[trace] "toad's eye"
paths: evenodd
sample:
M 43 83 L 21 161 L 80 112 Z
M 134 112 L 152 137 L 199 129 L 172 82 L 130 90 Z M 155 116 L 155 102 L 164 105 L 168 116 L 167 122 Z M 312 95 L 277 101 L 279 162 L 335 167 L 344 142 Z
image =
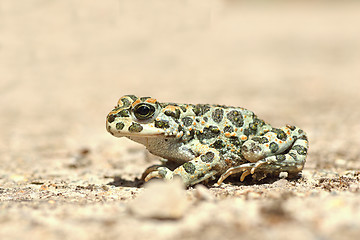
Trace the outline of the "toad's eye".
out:
M 134 114 L 137 119 L 141 120 L 145 120 L 150 118 L 154 115 L 155 111 L 155 107 L 149 104 L 148 104 L 142 103 L 144 104 L 139 104 L 135 106 L 134 110 Z

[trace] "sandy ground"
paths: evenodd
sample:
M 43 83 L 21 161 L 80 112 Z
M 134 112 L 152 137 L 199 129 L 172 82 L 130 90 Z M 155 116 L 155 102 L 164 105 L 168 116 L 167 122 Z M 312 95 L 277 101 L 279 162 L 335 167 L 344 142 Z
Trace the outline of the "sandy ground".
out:
M 0 239 L 236 239 L 358 239 L 360 232 L 360 40 L 360 4 L 355 1 L 324 1 L 297 3 L 257 1 L 251 4 L 241 1 L 200 0 L 196 1 L 125 0 L 111 1 L 30 0 L 24 1 L 2 0 L 0 4 L 0 211 Z M 176 183 L 153 182 L 143 188 L 138 179 L 146 167 L 157 162 L 157 157 L 149 155 L 143 147 L 126 139 L 116 139 L 105 131 L 105 117 L 115 104 L 118 98 L 125 94 L 156 97 L 160 101 L 195 103 L 214 103 L 240 106 L 253 110 L 260 117 L 278 127 L 289 123 L 299 126 L 308 133 L 310 142 L 309 156 L 301 178 L 295 180 L 277 179 L 254 183 L 249 180 L 242 183 L 235 177 L 219 187 L 199 185 L 186 190 Z

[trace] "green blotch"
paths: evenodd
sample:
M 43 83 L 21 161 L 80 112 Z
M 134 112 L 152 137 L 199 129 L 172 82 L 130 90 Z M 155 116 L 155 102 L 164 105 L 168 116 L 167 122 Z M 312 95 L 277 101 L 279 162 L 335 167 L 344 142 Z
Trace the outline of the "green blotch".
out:
M 238 127 L 242 127 L 244 123 L 242 114 L 238 111 L 236 110 L 232 110 L 234 111 L 230 111 L 227 115 L 227 117 L 234 126 Z
M 136 123 L 132 123 L 132 125 L 128 128 L 129 132 L 141 132 L 143 128 L 140 124 Z
M 219 123 L 222 121 L 223 116 L 224 112 L 223 109 L 218 109 L 220 108 L 216 109 L 215 109 L 212 114 L 212 119 L 213 117 L 214 122 Z
M 197 116 L 201 116 L 205 114 L 206 112 L 210 111 L 210 107 L 209 105 L 199 104 L 197 106 L 196 104 L 192 110 L 195 114 Z
M 218 140 L 216 141 L 212 144 L 210 146 L 211 148 L 220 149 L 224 148 L 226 146 L 224 142 L 222 140 Z
M 242 143 L 239 139 L 238 137 L 234 136 L 232 137 L 230 137 L 230 143 L 234 144 L 235 146 L 239 147 Z
M 268 141 L 270 140 L 266 137 L 263 137 L 262 136 L 261 141 L 262 144 L 270 142 Z
M 294 148 L 292 149 L 296 150 L 299 155 L 306 155 L 307 153 L 307 149 L 305 147 L 298 145 L 292 147 Z
M 306 141 L 308 141 L 308 139 L 306 135 L 304 135 L 298 138 Z
M 256 137 L 253 137 L 250 139 L 261 144 L 264 144 L 269 142 L 268 138 L 264 137 L 254 136 Z
M 115 120 L 115 116 L 112 114 L 110 115 L 109 115 L 107 119 L 109 123 L 111 123 Z
M 140 100 L 143 102 L 148 99 L 152 97 L 140 97 Z
M 187 110 L 187 108 L 186 107 L 181 105 L 180 107 L 183 112 L 185 113 Z
M 273 142 L 271 142 L 269 146 L 269 148 L 273 154 L 274 153 L 277 152 L 279 149 L 279 147 L 277 143 Z
M 251 123 L 250 122 L 249 127 L 252 131 L 256 131 L 257 129 L 257 125 L 259 124 L 255 123 Z
M 135 102 L 138 98 L 134 95 L 126 95 L 123 97 L 129 97 L 130 98 Z
M 129 107 L 131 105 L 131 101 L 130 103 L 129 99 L 125 98 L 122 98 L 121 100 L 123 104 L 122 107 L 125 108 Z
M 192 174 L 195 172 L 195 168 L 196 169 L 194 164 L 190 162 L 187 162 L 183 164 L 183 167 L 187 173 Z
M 283 154 L 279 154 L 281 155 L 276 155 L 276 159 L 279 161 L 284 161 L 286 158 L 287 157 Z
M 125 126 L 124 123 L 120 122 L 119 121 L 116 125 L 116 129 L 118 130 L 122 130 L 124 127 Z
M 200 156 L 201 160 L 204 162 L 211 163 L 213 160 L 215 156 L 216 155 L 212 152 L 208 152 L 205 154 Z
M 201 133 L 198 129 L 196 132 L 196 135 L 199 140 L 200 141 L 204 141 L 202 140 L 207 139 L 214 138 L 220 135 L 220 129 L 218 127 L 214 126 L 208 126 L 210 127 L 205 127 Z
M 180 111 L 179 109 L 175 109 L 175 111 L 166 110 L 164 113 L 166 115 L 172 117 L 176 119 L 179 119 L 180 115 Z
M 286 126 L 292 131 L 293 131 L 297 128 L 294 126 L 290 125 Z
M 192 125 L 193 121 L 193 119 L 189 117 L 185 117 L 181 119 L 183 120 L 182 121 L 185 127 L 188 127 Z
M 225 134 L 225 132 L 229 132 L 230 133 L 234 131 L 233 127 L 231 126 L 226 126 L 223 130 Z
M 257 126 L 261 127 L 266 124 L 265 123 L 263 120 L 257 118 L 256 114 L 254 117 L 254 122 Z
M 161 128 L 165 129 L 170 127 L 169 124 L 169 122 L 167 121 L 161 120 L 163 121 L 155 121 L 155 127 L 157 128 Z
M 283 141 L 286 141 L 287 137 L 287 136 L 284 131 L 280 129 L 275 128 L 270 131 L 273 132 L 277 134 L 277 138 Z
M 121 111 L 116 114 L 116 116 L 121 117 L 129 117 L 130 115 L 128 110 L 125 109 Z

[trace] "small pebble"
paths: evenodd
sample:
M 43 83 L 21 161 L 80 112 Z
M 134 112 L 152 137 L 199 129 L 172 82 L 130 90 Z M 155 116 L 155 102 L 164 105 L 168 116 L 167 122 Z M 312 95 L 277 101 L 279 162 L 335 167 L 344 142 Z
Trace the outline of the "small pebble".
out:
M 175 179 L 171 181 L 153 180 L 145 185 L 145 189 L 133 202 L 129 203 L 128 208 L 130 212 L 139 217 L 147 218 L 164 219 L 178 219 L 184 216 L 186 212 L 189 205 L 189 201 L 187 198 L 183 183 L 179 179 Z

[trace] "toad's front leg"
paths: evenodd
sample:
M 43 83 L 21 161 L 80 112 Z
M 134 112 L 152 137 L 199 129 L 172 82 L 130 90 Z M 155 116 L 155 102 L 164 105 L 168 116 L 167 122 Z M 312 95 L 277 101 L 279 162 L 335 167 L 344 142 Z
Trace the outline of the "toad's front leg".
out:
M 153 178 L 161 178 L 170 180 L 177 176 L 181 177 L 185 185 L 186 186 L 190 186 L 203 181 L 217 174 L 218 173 L 218 169 L 221 165 L 219 153 L 217 150 L 208 147 L 204 145 L 201 148 L 201 154 L 194 159 L 190 161 L 185 163 L 178 167 L 173 171 L 166 167 L 162 166 L 157 167 L 155 170 L 150 172 L 144 179 L 148 181 Z

